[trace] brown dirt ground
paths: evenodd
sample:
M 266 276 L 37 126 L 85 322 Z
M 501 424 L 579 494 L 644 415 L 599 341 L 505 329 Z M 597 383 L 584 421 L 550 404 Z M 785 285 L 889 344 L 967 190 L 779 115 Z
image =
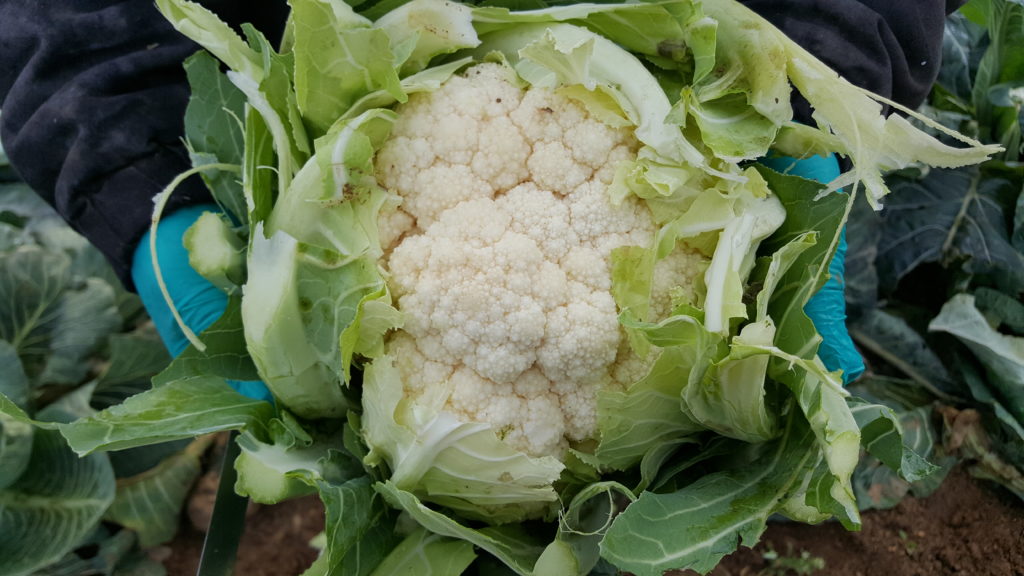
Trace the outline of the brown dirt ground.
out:
M 712 576 L 785 576 L 803 574 L 835 576 L 935 576 L 954 575 L 987 576 L 1024 576 L 1024 502 L 990 482 L 976 480 L 961 468 L 956 468 L 936 493 L 924 499 L 907 499 L 891 510 L 865 512 L 861 532 L 848 532 L 836 523 L 817 526 L 790 524 L 771 524 L 756 549 L 742 549 L 724 560 Z M 309 540 L 323 529 L 322 509 L 315 497 L 307 497 L 273 506 L 259 507 L 251 515 L 241 544 L 236 574 L 250 576 L 288 576 L 300 574 L 315 559 L 316 551 L 309 546 Z M 187 522 L 174 542 L 154 553 L 162 557 L 169 576 L 190 576 L 196 572 L 204 534 Z M 805 555 L 804 568 L 824 562 L 824 567 L 805 572 L 785 568 L 785 563 Z M 764 553 L 773 551 L 783 558 L 775 561 L 765 560 Z
M 859 532 L 849 532 L 836 523 L 814 526 L 791 524 L 772 524 L 754 550 L 744 548 L 725 559 L 712 574 L 716 576 L 780 576 L 800 573 L 792 570 L 787 571 L 765 560 L 763 554 L 770 551 L 792 558 L 807 552 L 810 558 L 824 559 L 824 568 L 810 573 L 831 576 L 943 576 L 947 575 L 994 576 L 1024 576 L 1024 503 L 1007 491 L 992 483 L 975 479 L 958 466 L 935 494 L 923 499 L 908 498 L 890 510 L 863 513 L 863 529 Z
M 240 542 L 235 572 L 238 576 L 291 576 L 301 574 L 316 558 L 317 552 L 310 544 L 310 540 L 324 529 L 323 510 L 316 495 L 293 500 L 272 506 L 258 506 L 248 517 L 246 529 Z M 163 551 L 166 558 L 163 562 L 169 576 L 195 576 L 199 563 L 205 534 L 186 520 L 175 540 L 168 545 L 170 551 Z

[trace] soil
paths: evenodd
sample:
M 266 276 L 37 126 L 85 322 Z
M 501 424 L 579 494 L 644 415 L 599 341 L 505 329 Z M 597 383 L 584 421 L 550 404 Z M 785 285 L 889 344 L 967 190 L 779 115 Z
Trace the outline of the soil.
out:
M 808 574 L 835 576 L 943 576 L 947 575 L 994 576 L 1024 576 L 1024 503 L 1011 493 L 993 483 L 972 478 L 963 468 L 957 467 L 937 492 L 924 499 L 907 498 L 891 510 L 864 512 L 861 532 L 849 532 L 837 523 L 812 526 L 793 524 L 772 524 L 754 550 L 743 548 L 726 559 L 712 572 L 713 576 L 738 576 Z M 816 561 L 825 565 L 814 571 L 785 570 L 786 563 L 809 568 Z M 765 558 L 765 553 L 781 557 L 774 561 Z
M 784 576 L 805 574 L 836 576 L 937 576 L 954 575 L 977 576 L 1024 576 L 1024 502 L 991 482 L 975 479 L 959 466 L 952 472 L 937 492 L 924 499 L 907 498 L 891 510 L 864 512 L 861 532 L 848 532 L 836 523 L 813 526 L 783 523 L 770 525 L 756 549 L 744 548 L 723 560 L 713 576 Z M 277 505 L 260 507 L 251 513 L 240 546 L 236 574 L 251 576 L 297 576 L 316 558 L 316 550 L 308 544 L 323 528 L 322 510 L 316 497 L 306 497 Z M 162 557 L 169 576 L 190 576 L 195 574 L 205 534 L 187 521 L 180 534 L 169 546 L 152 552 Z
M 239 544 L 235 573 L 240 576 L 289 576 L 301 574 L 317 557 L 318 551 L 310 545 L 310 541 L 324 529 L 323 509 L 317 496 L 313 495 L 288 501 L 274 506 L 259 506 L 252 509 L 247 519 L 245 531 Z M 192 576 L 196 574 L 206 534 L 186 520 L 175 539 L 163 553 L 166 557 L 163 562 L 169 576 Z

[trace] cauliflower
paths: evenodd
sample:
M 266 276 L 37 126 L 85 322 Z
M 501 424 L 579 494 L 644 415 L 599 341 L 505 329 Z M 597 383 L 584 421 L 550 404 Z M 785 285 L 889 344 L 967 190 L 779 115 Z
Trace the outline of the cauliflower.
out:
M 815 355 L 821 338 L 802 307 L 823 281 L 849 208 L 843 195 L 821 193 L 860 181 L 874 202 L 886 192 L 882 171 L 918 163 L 952 167 L 981 161 L 997 149 L 970 141 L 956 149 L 930 138 L 898 115 L 883 117 L 878 99 L 852 86 L 735 0 L 560 4 L 528 11 L 439 0 L 357 3 L 292 0 L 286 43 L 279 52 L 250 28 L 243 39 L 206 9 L 187 0 L 156 0 L 163 14 L 227 65 L 224 82 L 209 81 L 219 67 L 194 59 L 196 128 L 244 129 L 243 139 L 223 137 L 223 152 L 198 148 L 196 172 L 239 165 L 238 175 L 218 180 L 248 238 L 244 271 L 239 314 L 226 314 L 209 361 L 190 356 L 180 373 L 249 371 L 233 346 L 239 330 L 258 374 L 275 396 L 275 419 L 247 421 L 240 445 L 256 466 L 240 486 L 315 486 L 324 498 L 329 520 L 326 565 L 367 567 L 385 549 L 451 554 L 459 539 L 469 557 L 479 548 L 519 574 L 587 574 L 600 556 L 636 573 L 682 566 L 709 569 L 725 543 L 744 541 L 775 511 L 817 521 L 831 514 L 856 524 L 851 476 L 860 450 L 860 431 L 837 375 Z M 837 153 L 850 157 L 854 168 L 824 188 L 755 163 L 771 151 L 794 155 Z M 795 126 L 789 101 L 795 87 L 816 112 L 814 126 Z M 695 453 L 711 445 L 735 450 L 742 459 Z M 407 519 L 422 526 L 396 547 L 393 533 L 407 529 Z M 228 80 L 246 101 L 229 110 Z M 643 494 L 623 512 L 618 505 L 656 484 L 660 494 Z M 255 401 L 223 417 L 266 411 Z M 392 554 L 376 570 L 395 571 Z
M 579 102 L 546 88 L 522 89 L 514 71 L 500 63 L 485 63 L 449 80 L 436 92 L 415 95 L 395 111 L 399 114 L 390 138 L 378 152 L 377 178 L 395 198 L 392 209 L 382 212 L 380 228 L 387 256 L 383 263 L 406 324 L 389 341 L 407 391 L 414 397 L 444 389 L 445 409 L 463 420 L 490 423 L 506 443 L 532 456 L 552 455 L 561 458 L 572 443 L 594 438 L 597 432 L 596 395 L 601 386 L 629 384 L 642 369 L 616 370 L 633 353 L 622 345 L 624 335 L 611 289 L 611 255 L 618 247 L 650 245 L 657 229 L 648 208 L 635 196 L 613 205 L 608 191 L 619 163 L 635 158 L 639 144 L 628 129 L 612 127 L 593 117 Z M 666 294 L 670 284 L 690 288 L 701 268 L 683 256 L 658 267 L 658 283 Z

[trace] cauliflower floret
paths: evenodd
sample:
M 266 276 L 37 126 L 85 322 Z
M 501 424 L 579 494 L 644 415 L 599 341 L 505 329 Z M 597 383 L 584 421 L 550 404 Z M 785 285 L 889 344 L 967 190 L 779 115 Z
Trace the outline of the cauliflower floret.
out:
M 614 206 L 607 193 L 617 164 L 635 157 L 639 145 L 628 130 L 610 127 L 590 116 L 582 105 L 547 88 L 522 90 L 510 69 L 500 64 L 480 64 L 431 93 L 414 95 L 398 111 L 392 136 L 379 152 L 378 180 L 402 201 L 382 211 L 382 227 L 395 242 L 386 259 L 387 274 L 406 324 L 389 342 L 409 395 L 436 404 L 461 419 L 489 423 L 502 440 L 529 455 L 562 457 L 570 444 L 595 437 L 597 393 L 604 386 L 624 384 L 642 369 L 644 362 L 630 356 L 611 291 L 611 253 L 620 246 L 649 245 L 657 228 L 646 206 L 631 197 Z M 684 280 L 683 261 L 671 260 L 657 276 L 662 284 Z M 396 162 L 405 153 L 415 154 L 415 162 Z
M 695 289 L 707 266 L 707 259 L 698 251 L 680 242 L 678 246 L 664 258 L 655 264 L 652 284 L 651 313 L 653 317 L 660 318 L 668 315 L 673 304 L 680 301 L 693 305 L 700 304 Z
M 512 230 L 531 238 L 549 261 L 559 262 L 579 241 L 574 231 L 564 225 L 569 221 L 569 209 L 564 201 L 551 192 L 540 188 L 533 182 L 528 182 L 514 188 L 496 200 L 496 204 L 501 211 L 511 216 L 510 226 Z
M 456 370 L 451 377 L 452 392 L 449 400 L 448 409 L 459 417 L 474 421 L 482 420 L 490 423 L 505 442 L 525 452 L 532 454 L 553 454 L 563 452 L 567 447 L 562 401 L 547 379 L 535 369 L 523 372 L 511 385 L 502 385 L 483 378 L 473 370 L 465 366 Z

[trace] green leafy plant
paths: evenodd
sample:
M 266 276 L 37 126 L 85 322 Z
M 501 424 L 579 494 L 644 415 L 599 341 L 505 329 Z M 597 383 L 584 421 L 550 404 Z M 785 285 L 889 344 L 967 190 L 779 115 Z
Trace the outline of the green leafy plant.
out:
M 60 220 L 56 213 L 14 175 L 0 150 L 0 306 L 0 502 L 0 574 L 110 574 L 129 567 L 141 574 L 162 574 L 162 568 L 139 553 L 139 547 L 168 541 L 176 533 L 181 505 L 199 469 L 199 457 L 208 440 L 151 446 L 140 450 L 77 457 L 58 430 L 60 424 L 88 416 L 150 387 L 149 380 L 170 361 L 162 345 L 145 325 L 145 316 L 136 297 L 125 292 L 100 254 Z
M 851 258 L 847 266 L 853 338 L 876 360 L 861 392 L 900 411 L 905 431 L 914 431 L 916 450 L 949 467 L 960 458 L 973 462 L 975 473 L 997 480 L 1024 498 L 1020 477 L 1024 466 L 1024 332 L 1021 298 L 1024 291 L 1024 174 L 1020 136 L 1024 116 L 1014 96 L 1024 85 L 1024 63 L 1015 47 L 1024 37 L 1024 5 L 1004 0 L 973 0 L 947 22 L 943 66 L 927 108 L 949 125 L 1007 147 L 1000 156 L 975 167 L 935 170 L 910 170 L 894 174 L 887 179 L 892 192 L 882 213 L 855 208 L 850 224 Z M 868 462 L 858 476 L 863 502 L 889 507 L 909 490 L 925 495 L 939 485 L 933 480 L 912 486 Z M 963 438 L 963 419 L 952 433 L 954 417 L 935 418 L 934 405 L 982 414 L 969 425 L 971 443 L 949 442 L 950 437 Z
M 265 503 L 316 491 L 326 510 L 325 548 L 308 574 L 463 573 L 570 574 L 630 572 L 646 576 L 682 566 L 706 572 L 739 544 L 754 545 L 772 513 L 811 523 L 835 517 L 852 530 L 860 524 L 851 478 L 862 446 L 909 482 L 935 470 L 905 443 L 899 415 L 888 407 L 850 396 L 816 356 L 820 337 L 802 308 L 823 283 L 853 196 L 827 193 L 850 184 L 876 204 L 889 192 L 881 172 L 925 163 L 949 168 L 977 162 L 998 151 L 919 116 L 928 128 L 960 142 L 946 146 L 899 115 L 883 118 L 879 99 L 849 84 L 742 5 L 731 1 L 546 6 L 537 11 L 425 1 L 348 4 L 331 0 L 294 0 L 285 42 L 278 48 L 247 26 L 244 39 L 197 3 L 162 0 L 157 5 L 175 26 L 207 49 L 185 64 L 194 91 L 185 126 L 195 165 L 232 221 L 208 219 L 189 235 L 195 264 L 233 294 L 226 314 L 139 394 L 58 428 L 73 450 L 84 455 L 238 429 L 237 491 Z M 496 124 L 530 112 L 522 132 L 565 132 L 530 142 L 529 177 L 501 173 L 515 154 L 512 129 L 484 138 L 465 178 L 423 159 L 473 134 L 456 112 L 509 106 L 533 98 L 542 105 L 485 115 Z M 616 133 L 622 146 L 593 186 L 601 202 L 565 207 L 551 199 L 576 195 L 566 149 L 585 157 L 586 134 L 571 136 L 574 128 Z M 603 253 L 557 270 L 537 255 L 568 238 L 546 232 L 560 212 L 574 211 L 598 241 L 620 221 L 633 221 Z M 755 165 L 770 150 L 798 156 L 834 152 L 850 157 L 854 168 L 827 187 Z M 395 194 L 404 174 L 434 174 L 434 188 L 457 196 L 470 176 L 501 193 L 441 208 L 434 215 L 415 212 L 415 193 Z M 275 395 L 275 405 L 238 395 L 227 380 L 262 379 Z M 460 376 L 481 382 L 467 402 L 508 401 L 474 410 L 457 408 L 453 386 Z M 789 105 L 791 84 L 815 107 L 817 126 L 796 125 Z M 544 190 L 516 192 L 551 202 L 495 207 L 525 178 Z M 443 298 L 438 329 L 408 295 L 427 299 L 431 288 Z M 557 281 L 602 286 L 574 303 Z M 437 277 L 401 278 L 403 253 L 409 270 L 436 266 Z M 509 227 L 513 251 L 488 238 Z M 525 294 L 555 301 L 546 317 Z M 448 359 L 466 340 L 475 343 L 474 353 Z M 226 256 L 245 245 L 245 266 Z M 571 389 L 562 402 L 549 402 L 556 388 Z M 593 300 L 601 315 L 573 307 Z M 493 249 L 470 259 L 465 246 Z M 547 428 L 559 428 L 557 438 L 541 443 Z M 664 282 L 658 267 L 677 262 Z M 509 274 L 486 274 L 499 263 Z
M 768 566 L 758 573 L 763 576 L 786 576 L 791 575 L 808 576 L 818 573 L 826 568 L 826 563 L 824 559 L 813 555 L 806 550 L 802 550 L 796 555 L 790 546 L 786 554 L 781 554 L 772 548 L 761 554 Z

